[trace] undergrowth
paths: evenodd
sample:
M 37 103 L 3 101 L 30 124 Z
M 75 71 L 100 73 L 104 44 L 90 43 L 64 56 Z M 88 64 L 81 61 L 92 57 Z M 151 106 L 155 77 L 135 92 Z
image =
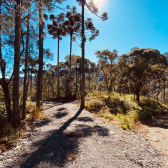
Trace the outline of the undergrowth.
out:
M 21 124 L 19 128 L 15 129 L 14 128 L 8 121 L 6 116 L 7 116 L 6 110 L 4 105 L 1 105 L 0 112 L 0 147 L 2 143 L 3 144 L 11 144 L 15 142 L 15 140 L 24 135 L 24 132 L 25 126 L 30 125 L 26 122 L 30 122 L 31 124 L 31 121 L 37 120 L 45 118 L 41 112 L 41 107 L 39 108 L 35 106 L 37 105 L 28 98 L 27 102 L 26 103 L 26 119 L 21 121 Z
M 128 95 L 124 95 L 117 93 L 113 92 L 110 94 L 105 93 L 107 92 L 95 92 L 93 93 L 88 93 L 87 96 L 89 99 L 89 101 L 86 101 L 86 109 L 89 111 L 94 112 L 96 116 L 102 117 L 107 121 L 118 124 L 124 129 L 127 130 L 132 128 L 137 121 L 144 121 L 146 122 L 154 116 L 158 116 L 164 113 L 168 113 L 168 106 L 159 102 L 155 100 L 144 97 L 142 97 L 141 96 L 139 106 L 136 100 L 134 100 L 134 96 L 132 94 Z

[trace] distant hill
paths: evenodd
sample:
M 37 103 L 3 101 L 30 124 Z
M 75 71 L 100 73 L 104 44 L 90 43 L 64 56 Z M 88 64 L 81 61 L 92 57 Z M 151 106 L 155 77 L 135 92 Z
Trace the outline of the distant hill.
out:
M 168 59 L 168 52 L 164 52 L 166 53 L 162 53 L 166 55 L 167 61 Z

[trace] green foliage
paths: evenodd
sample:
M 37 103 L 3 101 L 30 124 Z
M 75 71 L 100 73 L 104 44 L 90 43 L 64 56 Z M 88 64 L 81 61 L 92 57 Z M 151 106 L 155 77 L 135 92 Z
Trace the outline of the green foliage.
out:
M 31 101 L 36 101 L 37 100 L 36 91 L 37 90 L 32 90 L 31 97 Z
M 5 122 L 3 118 L 2 117 L 1 115 L 0 118 L 0 123 L 1 121 L 0 127 L 1 125 L 0 134 L 0 139 L 2 139 L 2 138 L 10 136 L 14 134 L 15 132 L 14 127 L 13 129 L 12 125 L 8 124 L 10 123 Z
M 142 97 L 140 103 L 141 110 L 140 108 L 138 114 L 139 119 L 144 120 L 142 119 L 148 118 L 152 118 L 150 117 L 155 116 L 163 114 L 167 112 L 168 110 L 168 109 L 167 105 L 161 103 L 155 100 L 150 99 Z
M 90 100 L 91 101 L 86 102 L 86 107 L 89 111 L 97 113 L 97 115 L 103 117 L 105 120 L 119 123 L 119 124 L 122 128 L 126 130 L 131 129 L 138 120 L 141 121 L 146 121 L 154 116 L 163 114 L 168 112 L 168 108 L 167 105 L 160 103 L 156 100 L 150 99 L 143 97 L 140 98 L 140 102 L 139 106 L 138 103 L 134 100 L 134 96 L 132 95 L 125 95 L 125 99 L 123 94 L 122 93 L 120 97 L 120 94 L 112 92 L 110 95 L 104 92 L 105 93 L 94 92 L 96 93 L 90 94 L 92 93 L 88 93 L 88 97 L 92 98 L 93 99 L 94 96 L 94 100 Z M 96 97 L 95 95 L 97 95 L 97 99 Z M 98 113 L 96 112 L 101 111 Z
M 85 104 L 87 110 L 93 112 L 98 112 L 101 108 L 103 106 L 102 102 L 95 100 L 90 101 L 86 102 L 86 106 Z
M 128 118 L 124 117 L 124 123 L 123 127 L 126 131 L 127 130 L 131 128 L 130 126 L 130 122 Z
M 5 95 L 2 91 L 0 94 L 0 99 L 1 101 L 5 101 Z
M 1 104 L 0 107 L 0 114 L 5 114 L 6 113 L 6 109 L 5 104 Z

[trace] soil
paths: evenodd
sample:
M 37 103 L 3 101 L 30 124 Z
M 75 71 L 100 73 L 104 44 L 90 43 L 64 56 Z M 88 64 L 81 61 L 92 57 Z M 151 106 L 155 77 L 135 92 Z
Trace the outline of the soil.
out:
M 134 131 L 140 135 L 148 139 L 148 140 L 152 146 L 156 149 L 160 151 L 165 155 L 168 157 L 168 115 L 162 115 L 164 116 L 155 117 L 147 123 L 144 124 L 138 123 L 135 130 Z
M 97 118 L 91 113 L 85 110 L 81 110 L 77 104 L 80 100 L 78 99 L 70 103 L 45 101 L 43 113 L 46 115 L 45 120 L 41 120 L 33 123 L 32 127 L 26 129 L 25 137 L 22 137 L 14 147 L 0 155 L 0 168 L 4 167 L 19 168 L 32 168 L 36 167 L 38 168 L 42 167 L 49 168 L 53 167 L 84 168 L 86 167 L 91 168 L 97 167 L 102 168 L 106 167 L 107 168 L 137 168 L 141 167 L 156 168 L 168 168 L 168 158 L 164 155 L 166 151 L 164 146 L 168 147 L 166 143 L 167 133 L 166 135 L 167 127 L 165 128 L 167 121 L 167 117 L 165 116 L 165 120 L 157 118 L 153 121 L 153 126 L 140 125 L 139 134 L 129 131 L 125 131 L 118 127 L 112 124 L 104 122 Z M 161 122 L 163 127 L 154 126 L 154 121 Z M 161 141 L 163 137 L 165 141 Z

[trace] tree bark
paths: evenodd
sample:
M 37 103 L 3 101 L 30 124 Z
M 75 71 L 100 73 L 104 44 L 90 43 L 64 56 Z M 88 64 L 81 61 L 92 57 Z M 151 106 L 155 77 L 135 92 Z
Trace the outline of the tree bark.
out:
M 164 75 L 164 104 L 165 102 L 165 85 L 166 77 L 164 73 Z
M 5 79 L 5 74 L 6 64 L 4 60 L 3 62 L 2 55 L 2 49 L 1 42 L 2 44 L 1 38 L 1 34 L 2 26 L 1 28 L 2 24 L 1 26 L 2 20 L 2 13 L 1 11 L 2 1 L 0 0 L 0 64 L 2 76 L 2 79 L 0 79 L 0 83 L 2 87 L 3 91 L 5 95 L 5 102 L 6 110 L 8 115 L 8 119 L 10 123 L 12 119 L 11 101 L 11 99 L 9 90 L 9 86 L 10 82 L 6 82 L 8 81 Z
M 70 97 L 72 95 L 71 90 L 71 61 L 72 47 L 72 32 L 70 35 L 70 66 L 69 64 L 70 68 L 69 66 L 70 71 L 69 74 L 69 91 Z
M 41 66 L 42 64 L 41 71 L 41 84 L 40 82 L 41 86 L 40 89 L 41 87 L 41 92 L 40 97 L 41 95 L 40 100 L 41 98 L 41 104 L 42 106 L 43 98 L 43 40 L 44 42 L 43 33 L 43 24 L 42 26 L 42 38 L 41 36 L 42 41 L 41 44 L 42 42 L 41 46 L 42 44 L 41 51 L 42 56 L 41 61 Z
M 15 11 L 15 39 L 14 56 L 14 70 L 13 87 L 13 114 L 13 124 L 15 128 L 19 126 L 20 124 L 20 117 L 19 100 L 19 77 L 20 61 L 20 37 L 21 29 L 20 16 L 20 12 L 21 2 L 20 0 L 16 0 Z
M 90 91 L 90 67 L 89 69 L 89 93 Z
M 140 99 L 140 90 L 138 88 L 136 93 L 138 105 L 139 105 Z
M 39 0 L 39 65 L 38 76 L 38 80 L 37 95 L 37 107 L 40 107 L 42 102 L 42 87 L 41 89 L 42 84 L 41 86 L 42 80 L 42 75 L 43 67 L 42 63 L 43 65 L 42 58 L 42 4 L 41 0 Z
M 31 70 L 30 82 L 30 97 L 32 97 L 32 72 Z
M 27 75 L 27 70 L 28 60 L 28 56 L 29 52 L 28 54 L 29 40 L 29 33 L 30 17 L 30 0 L 28 0 L 28 12 L 27 27 L 27 34 L 26 43 L 26 47 L 25 62 L 25 67 L 24 80 L 24 84 L 23 99 L 23 103 L 22 116 L 22 120 L 24 120 L 26 115 L 26 110 L 25 112 L 26 106 L 27 94 L 28 90 L 27 87 L 28 89 L 27 84 L 28 86 Z
M 60 74 L 59 69 L 59 34 L 58 37 L 58 53 L 57 62 L 57 66 L 58 70 L 57 68 L 58 73 L 57 78 L 57 86 L 58 94 L 58 98 L 60 98 L 60 94 L 59 81 Z
M 80 104 L 81 109 L 83 109 L 85 105 L 84 95 L 85 81 L 85 73 L 84 70 L 85 72 L 84 67 L 84 59 L 85 55 L 84 57 L 85 43 L 85 38 L 84 25 L 85 27 L 84 22 L 84 12 L 85 0 L 82 0 L 82 74 L 81 89 L 81 106 Z
M 76 65 L 76 94 L 77 92 L 77 63 Z
M 159 80 L 159 87 L 157 95 L 157 100 L 158 102 L 158 98 L 160 91 L 161 87 L 160 86 L 160 78 Z
M 93 84 L 94 80 L 93 79 L 93 72 L 92 75 L 92 93 L 94 91 Z
M 9 82 L 8 84 L 5 78 L 2 78 L 0 81 L 0 83 L 2 87 L 3 91 L 5 95 L 5 103 L 6 109 L 8 116 L 8 121 L 11 122 L 12 120 L 12 115 L 11 104 L 11 100 L 9 88 Z
M 80 69 L 79 67 L 80 71 L 79 76 L 80 88 L 80 94 L 81 92 L 81 76 L 82 66 L 81 68 L 82 64 L 81 61 L 82 63 L 82 59 L 81 57 L 80 64 Z

